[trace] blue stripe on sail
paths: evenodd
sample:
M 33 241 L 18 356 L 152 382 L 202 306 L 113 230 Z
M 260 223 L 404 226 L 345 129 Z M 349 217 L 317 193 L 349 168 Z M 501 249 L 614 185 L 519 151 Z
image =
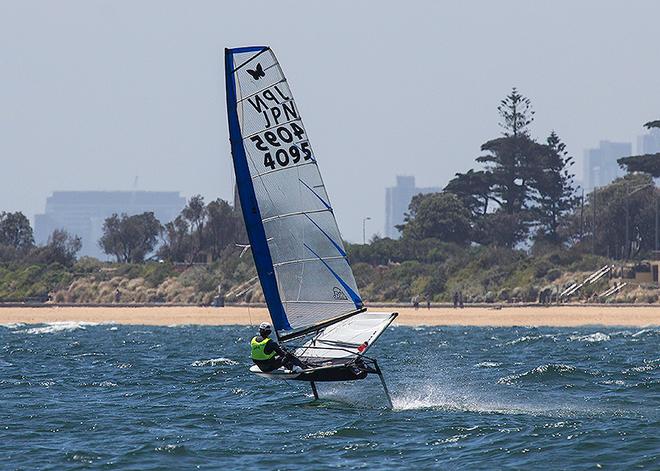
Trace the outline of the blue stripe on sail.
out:
M 330 205 L 308 185 L 301 179 L 299 177 L 299 181 L 309 189 L 324 205 L 328 209 L 331 211 L 332 211 L 332 209 Z
M 356 309 L 360 309 L 363 307 L 363 303 L 361 299 L 357 293 L 353 290 L 350 287 L 320 256 L 305 243 L 302 244 L 315 255 L 325 266 L 333 275 L 346 291 L 355 305 Z
M 226 49 L 226 53 L 233 54 L 243 53 L 250 52 L 260 52 L 268 48 L 267 46 L 249 46 L 247 47 L 240 47 L 236 48 Z M 232 63 L 233 61 L 233 56 L 232 58 Z
M 263 291 L 273 324 L 276 331 L 292 329 L 283 306 L 278 289 L 271 256 L 247 161 L 241 134 L 237 111 L 236 86 L 233 74 L 234 66 L 233 53 L 261 51 L 265 47 L 246 47 L 248 48 L 225 49 L 225 61 L 227 104 L 229 127 L 232 155 L 240 201 L 254 260 Z
M 338 244 L 323 230 L 309 215 L 305 214 L 305 215 L 330 241 L 335 247 L 342 256 L 345 257 L 347 256 L 346 252 L 342 249 L 340 245 Z

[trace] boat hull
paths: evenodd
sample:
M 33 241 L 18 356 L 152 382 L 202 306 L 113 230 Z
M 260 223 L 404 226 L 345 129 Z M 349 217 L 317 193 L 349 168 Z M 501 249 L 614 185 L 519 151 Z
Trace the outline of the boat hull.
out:
M 262 371 L 255 365 L 250 368 L 251 372 L 265 378 L 277 380 L 290 380 L 314 382 L 354 381 L 366 378 L 368 374 L 368 371 L 351 366 L 345 365 L 333 365 L 307 369 L 300 373 L 291 372 L 282 368 L 268 372 Z

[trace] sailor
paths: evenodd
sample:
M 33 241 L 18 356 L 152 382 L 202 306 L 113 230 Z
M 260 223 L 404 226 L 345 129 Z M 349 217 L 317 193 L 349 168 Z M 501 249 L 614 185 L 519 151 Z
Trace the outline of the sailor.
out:
M 305 366 L 304 363 L 288 352 L 275 341 L 268 336 L 273 332 L 270 323 L 264 322 L 259 325 L 259 334 L 251 339 L 251 357 L 253 361 L 259 368 L 263 372 L 269 372 L 277 369 L 282 366 L 294 372 L 298 373 L 302 371 Z

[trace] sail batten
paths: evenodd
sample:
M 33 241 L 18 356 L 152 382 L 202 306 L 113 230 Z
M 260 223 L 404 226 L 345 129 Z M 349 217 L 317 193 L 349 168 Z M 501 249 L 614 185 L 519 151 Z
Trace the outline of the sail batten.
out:
M 264 219 L 263 218 L 262 222 L 268 222 L 272 220 L 284 218 L 293 216 L 302 215 L 306 215 L 316 213 L 329 211 L 329 209 L 325 208 L 326 209 L 321 209 L 310 211 L 301 211 L 283 214 Z
M 242 97 L 238 102 L 240 103 L 246 100 L 251 98 L 260 93 L 264 90 L 268 88 L 273 85 L 269 85 L 269 87 L 265 87 L 265 88 L 246 96 Z M 285 78 L 274 84 L 275 85 L 287 82 Z
M 293 332 L 305 331 L 362 310 L 362 303 L 322 177 L 296 102 L 278 61 L 270 48 L 248 48 L 226 50 L 227 95 L 232 151 L 239 195 L 255 262 L 274 325 L 281 339 Z

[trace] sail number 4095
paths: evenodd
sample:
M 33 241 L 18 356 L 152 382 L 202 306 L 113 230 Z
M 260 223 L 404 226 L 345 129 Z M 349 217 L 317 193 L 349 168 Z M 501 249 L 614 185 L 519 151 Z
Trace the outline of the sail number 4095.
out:
M 294 135 L 296 140 L 301 140 L 304 135 L 304 131 L 300 126 L 295 123 L 290 123 L 291 130 L 285 126 L 281 126 L 272 131 L 267 131 L 261 136 L 257 135 L 250 138 L 255 144 L 256 148 L 261 151 L 265 151 L 264 156 L 264 166 L 273 170 L 278 166 L 284 167 L 292 163 L 297 164 L 301 159 L 309 161 L 312 157 L 312 153 L 308 142 L 286 146 L 294 141 Z M 278 149 L 272 149 L 268 145 L 275 147 L 281 147 Z

